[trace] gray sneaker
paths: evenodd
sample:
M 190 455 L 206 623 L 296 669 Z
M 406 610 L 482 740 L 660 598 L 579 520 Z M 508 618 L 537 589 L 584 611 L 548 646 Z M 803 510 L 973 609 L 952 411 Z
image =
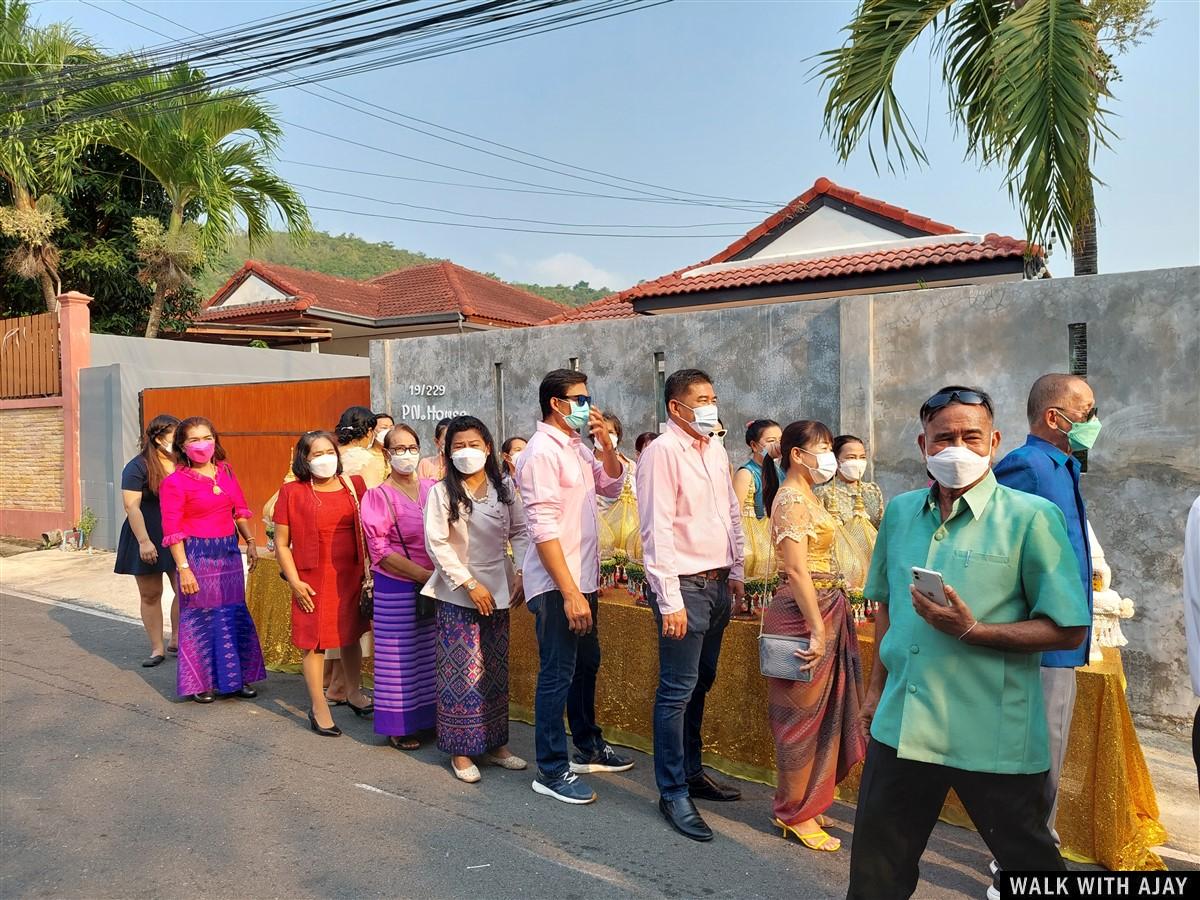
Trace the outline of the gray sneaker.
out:
M 568 804 L 583 805 L 590 804 L 596 800 L 596 795 L 594 791 L 580 780 L 576 774 L 568 770 L 557 776 L 548 776 L 540 770 L 532 783 L 532 789 L 537 793 L 552 797 Z

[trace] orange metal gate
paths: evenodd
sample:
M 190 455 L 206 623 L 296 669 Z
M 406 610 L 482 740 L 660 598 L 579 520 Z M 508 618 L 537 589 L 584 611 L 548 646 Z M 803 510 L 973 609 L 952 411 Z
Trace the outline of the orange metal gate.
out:
M 280 486 L 290 466 L 293 447 L 301 433 L 318 428 L 332 430 L 345 408 L 356 405 L 369 406 L 371 381 L 366 377 L 337 379 L 145 389 L 141 395 L 141 417 L 143 426 L 156 415 L 167 413 L 179 417 L 202 416 L 212 421 L 254 515 L 252 521 L 259 544 L 266 542 L 261 515 L 263 505 Z

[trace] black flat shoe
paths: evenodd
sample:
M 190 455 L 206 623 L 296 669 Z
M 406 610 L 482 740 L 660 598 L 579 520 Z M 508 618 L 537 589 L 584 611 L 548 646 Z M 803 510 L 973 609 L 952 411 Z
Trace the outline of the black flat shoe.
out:
M 160 654 L 156 654 L 151 656 L 142 662 L 141 666 L 146 668 L 155 667 L 161 664 L 165 661 L 165 655 Z
M 335 737 L 342 735 L 342 730 L 335 724 L 329 728 L 324 728 L 317 723 L 314 713 L 310 710 L 308 717 L 312 731 L 322 736 Z
M 704 821 L 691 798 L 686 796 L 670 801 L 660 797 L 659 806 L 661 814 L 674 829 L 689 839 L 699 842 L 711 841 L 714 833 Z
M 707 773 L 703 772 L 687 781 L 690 798 L 714 801 L 733 801 L 740 800 L 742 795 L 739 789 L 719 783 L 710 777 Z
M 375 706 L 373 701 L 362 707 L 355 706 L 348 698 L 344 703 L 359 717 L 365 717 L 372 716 L 375 710 Z
M 193 701 L 202 704 L 208 704 L 214 702 L 214 694 L 210 691 L 193 694 Z
M 258 696 L 258 691 L 248 686 L 243 686 L 240 690 L 230 695 L 231 696 L 240 698 L 251 699 Z

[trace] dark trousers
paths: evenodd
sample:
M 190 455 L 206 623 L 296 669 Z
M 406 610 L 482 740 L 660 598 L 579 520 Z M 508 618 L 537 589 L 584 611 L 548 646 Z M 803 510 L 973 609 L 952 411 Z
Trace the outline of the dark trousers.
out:
M 848 900 L 903 900 L 913 895 L 919 880 L 918 864 L 950 787 L 954 788 L 1001 870 L 1066 870 L 1047 825 L 1048 809 L 1044 788 L 1047 774 L 1000 774 L 976 772 L 898 758 L 896 749 L 872 739 L 869 745 L 858 798 L 851 857 Z
M 701 733 L 706 695 L 714 682 L 724 633 L 730 619 L 731 605 L 727 581 L 681 576 L 680 585 L 688 620 L 687 633 L 682 640 L 664 637 L 662 633 L 662 616 L 653 593 L 649 597 L 659 640 L 659 680 L 653 714 L 655 778 L 660 795 L 669 801 L 688 795 L 687 779 L 701 773 L 702 738 Z
M 586 594 L 592 613 L 593 627 L 590 633 L 580 636 L 570 630 L 561 593 L 553 590 L 528 600 L 529 609 L 534 613 L 540 660 L 535 699 L 535 739 L 537 766 L 549 778 L 565 773 L 569 765 L 563 710 L 565 705 L 574 743 L 581 753 L 589 757 L 603 748 L 604 742 L 601 730 L 596 723 L 595 690 L 601 655 L 598 633 L 597 593 Z

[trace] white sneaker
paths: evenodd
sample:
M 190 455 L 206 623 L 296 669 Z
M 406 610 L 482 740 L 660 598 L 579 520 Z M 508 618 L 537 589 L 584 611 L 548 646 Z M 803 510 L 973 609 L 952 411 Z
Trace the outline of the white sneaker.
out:
M 987 900 L 1001 900 L 1001 892 L 993 885 L 989 885 L 986 892 Z

